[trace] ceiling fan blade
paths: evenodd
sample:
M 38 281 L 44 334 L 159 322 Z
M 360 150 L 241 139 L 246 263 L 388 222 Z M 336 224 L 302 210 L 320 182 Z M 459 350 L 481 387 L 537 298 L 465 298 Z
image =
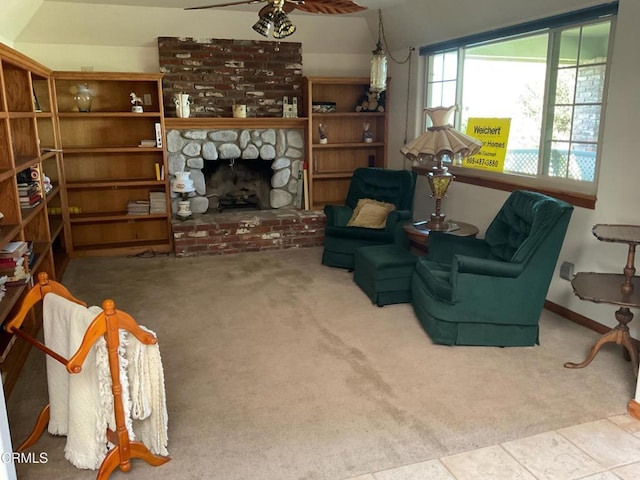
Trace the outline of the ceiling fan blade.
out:
M 307 0 L 303 3 L 293 5 L 299 10 L 311 13 L 334 14 L 343 14 L 359 12 L 366 9 L 367 7 L 362 6 L 351 0 Z
M 223 7 L 240 5 L 247 4 L 251 4 L 262 3 L 268 0 L 239 0 L 241 1 L 230 2 L 221 4 L 209 5 L 193 7 L 187 7 L 183 10 L 196 10 Z

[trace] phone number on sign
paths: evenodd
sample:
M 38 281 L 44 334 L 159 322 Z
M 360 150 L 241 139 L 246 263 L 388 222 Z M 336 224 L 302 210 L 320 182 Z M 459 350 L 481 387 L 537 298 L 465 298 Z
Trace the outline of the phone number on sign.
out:
M 472 157 L 465 160 L 467 165 L 474 165 L 494 168 L 498 167 L 499 162 L 497 160 L 481 158 L 474 158 Z

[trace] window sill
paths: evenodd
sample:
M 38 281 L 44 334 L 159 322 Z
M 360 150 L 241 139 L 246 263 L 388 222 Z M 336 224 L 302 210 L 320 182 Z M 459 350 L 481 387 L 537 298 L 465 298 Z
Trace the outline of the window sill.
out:
M 489 178 L 482 176 L 473 175 L 468 173 L 464 169 L 452 167 L 450 171 L 456 176 L 454 181 L 503 191 L 511 192 L 515 190 L 524 189 L 539 192 L 567 202 L 575 206 L 590 209 L 595 209 L 597 197 L 594 195 L 570 192 L 550 188 L 538 187 L 534 187 L 528 184 L 515 182 L 511 180 L 507 181 L 502 179 Z M 411 169 L 419 174 L 428 174 L 431 168 L 423 166 L 415 166 Z

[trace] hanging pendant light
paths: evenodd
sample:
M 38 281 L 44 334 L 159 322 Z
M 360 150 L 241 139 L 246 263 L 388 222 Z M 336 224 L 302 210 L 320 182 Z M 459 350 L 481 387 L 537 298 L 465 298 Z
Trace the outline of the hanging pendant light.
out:
M 273 36 L 279 39 L 285 38 L 291 35 L 295 32 L 296 28 L 290 20 L 287 15 L 283 10 L 280 10 L 275 13 L 273 21 L 274 25 Z
M 271 28 L 273 23 L 273 19 L 274 15 L 273 12 L 268 12 L 263 16 L 259 17 L 259 20 L 252 27 L 254 31 L 265 37 L 268 37 Z
M 386 90 L 387 70 L 387 60 L 386 53 L 382 46 L 382 40 L 383 31 L 381 10 L 378 10 L 379 21 L 378 24 L 378 40 L 376 49 L 372 51 L 370 83 L 370 91 L 378 94 L 385 90 Z

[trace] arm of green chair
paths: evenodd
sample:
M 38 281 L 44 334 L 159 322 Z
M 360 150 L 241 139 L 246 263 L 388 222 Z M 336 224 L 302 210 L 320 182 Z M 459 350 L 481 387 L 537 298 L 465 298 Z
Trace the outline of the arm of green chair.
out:
M 395 230 L 395 226 L 400 222 L 404 223 L 412 218 L 411 212 L 408 210 L 394 210 L 389 213 L 387 217 L 386 227 L 385 228 L 389 230 Z
M 429 259 L 441 263 L 450 264 L 453 260 L 454 255 L 465 255 L 473 257 L 486 258 L 489 254 L 489 246 L 483 239 L 479 239 L 472 237 L 462 237 L 449 233 L 434 231 L 429 233 L 428 244 Z
M 412 220 L 412 215 L 410 210 L 397 210 L 389 213 L 385 229 L 388 231 L 392 231 L 395 244 L 404 248 L 409 249 L 410 244 L 409 239 L 403 229 L 404 224 Z
M 539 314 L 538 309 L 543 301 L 546 293 L 546 285 L 531 281 L 531 275 L 527 275 L 527 271 L 525 265 L 521 263 L 514 263 L 460 256 L 456 256 L 454 260 L 450 274 L 451 289 L 450 301 L 456 305 L 458 314 L 471 322 L 476 318 L 487 318 L 480 316 L 476 316 L 474 312 L 490 309 L 493 323 L 509 323 L 525 325 L 531 325 L 538 322 Z
M 462 255 L 455 255 L 453 259 L 451 271 L 452 283 L 455 282 L 455 276 L 462 273 L 466 273 L 496 277 L 517 278 L 522 272 L 525 264 L 507 262 L 490 259 L 473 257 Z
M 349 206 L 345 205 L 326 205 L 324 208 L 324 212 L 327 218 L 327 225 L 334 226 L 346 226 L 352 215 L 353 211 Z

